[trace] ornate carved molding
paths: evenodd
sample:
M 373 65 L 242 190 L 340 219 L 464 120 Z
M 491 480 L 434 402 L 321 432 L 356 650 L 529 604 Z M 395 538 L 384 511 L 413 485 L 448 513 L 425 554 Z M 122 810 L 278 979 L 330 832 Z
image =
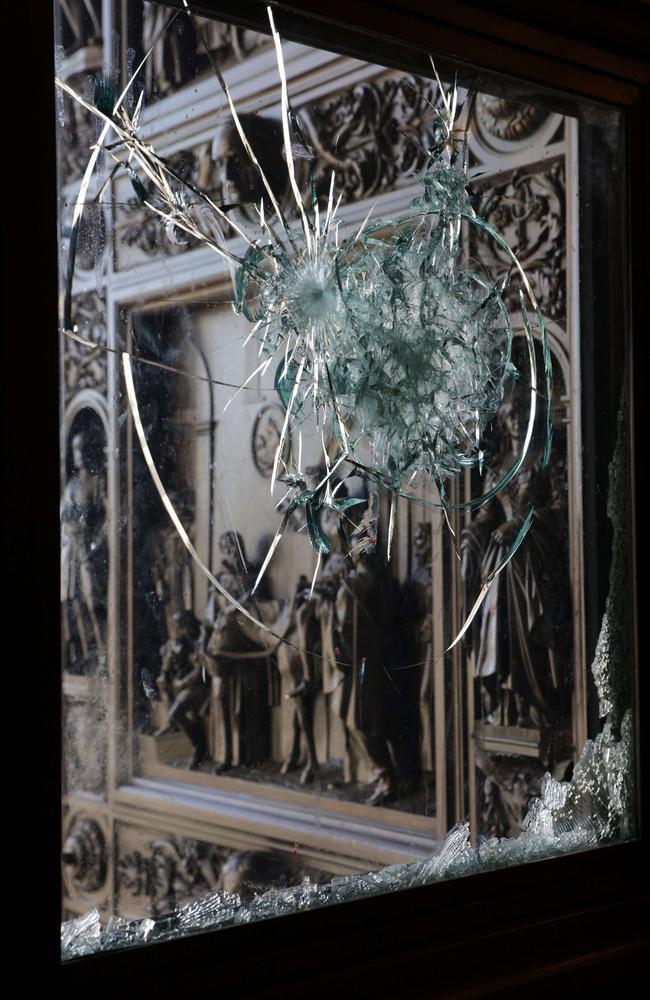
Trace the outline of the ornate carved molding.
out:
M 174 255 L 182 253 L 199 245 L 198 241 L 185 233 L 165 224 L 138 200 L 135 196 L 131 195 L 124 204 L 118 204 L 118 221 L 119 243 L 134 246 L 149 256 L 156 256 L 164 249 L 166 255 Z M 223 200 L 221 188 L 215 170 L 215 162 L 211 159 L 208 145 L 204 144 L 199 150 L 182 150 L 167 158 L 169 164 L 182 180 L 188 181 L 202 190 L 218 203 Z M 177 184 L 179 190 L 185 190 L 182 184 Z
M 306 120 L 308 133 L 316 151 L 319 189 L 322 196 L 327 196 L 332 168 L 336 175 L 335 185 L 344 203 L 359 200 L 391 189 L 402 179 L 423 169 L 427 159 L 424 146 L 425 137 L 435 120 L 436 83 L 408 75 L 396 77 L 392 75 L 359 84 L 352 89 L 322 102 L 310 113 L 303 109 L 300 116 Z
M 134 896 L 147 898 L 149 913 L 156 918 L 173 910 L 177 905 L 218 886 L 223 863 L 232 852 L 214 845 L 176 836 L 149 840 L 145 850 L 135 850 L 122 856 L 118 863 L 119 884 Z
M 324 199 L 328 196 L 332 168 L 336 173 L 335 186 L 344 204 L 394 189 L 397 183 L 422 169 L 426 162 L 424 139 L 435 118 L 432 108 L 437 92 L 436 84 L 409 76 L 391 76 L 362 83 L 309 110 L 302 108 L 299 114 L 306 141 L 312 144 L 319 196 Z M 233 129 L 224 127 L 219 142 L 193 150 L 177 152 L 172 160 L 175 170 L 221 202 L 243 201 L 258 204 L 263 191 L 247 163 Z M 121 240 L 149 255 L 182 253 L 195 246 L 197 242 L 168 229 L 132 196 L 120 210 Z M 257 115 L 244 115 L 244 125 L 263 167 L 288 215 L 295 213 L 295 207 L 286 196 L 286 172 L 281 158 L 282 138 L 277 122 Z M 306 162 L 297 160 L 297 172 L 306 175 Z
M 72 820 L 62 851 L 62 860 L 64 872 L 67 881 L 74 890 L 85 893 L 95 893 L 105 885 L 108 864 L 106 839 L 103 830 L 97 821 L 87 816 L 78 816 Z
M 535 133 L 548 117 L 548 112 L 538 106 L 525 104 L 486 94 L 478 94 L 476 104 L 476 117 L 479 129 L 483 134 L 487 133 L 491 137 L 512 142 L 521 141 L 530 137 Z
M 517 255 L 532 284 L 545 317 L 562 323 L 566 313 L 566 228 L 565 167 L 563 159 L 558 159 L 540 168 L 518 170 L 504 178 L 496 177 L 474 186 L 475 207 L 478 214 L 502 234 Z M 487 266 L 494 277 L 506 273 L 510 265 L 508 258 L 497 249 L 493 241 L 473 227 L 471 234 L 471 253 Z
M 250 164 L 233 125 L 227 125 L 220 130 L 212 143 L 204 143 L 197 148 L 178 151 L 167 159 L 179 178 L 189 181 L 220 205 L 239 205 L 238 212 L 250 219 L 256 219 L 256 208 L 265 192 L 257 174 Z M 149 256 L 181 254 L 200 245 L 193 237 L 164 223 L 131 195 L 118 208 L 118 224 L 121 243 L 134 246 Z M 242 114 L 240 117 L 252 146 L 276 196 L 289 216 L 296 207 L 287 196 L 286 168 L 282 156 L 282 136 L 280 127 L 276 121 L 257 115 Z M 196 198 L 190 195 L 200 228 L 208 232 L 216 222 L 212 213 L 206 230 L 206 222 Z M 222 228 L 226 240 L 232 235 L 226 222 Z M 182 184 L 173 181 L 184 196 L 188 194 Z

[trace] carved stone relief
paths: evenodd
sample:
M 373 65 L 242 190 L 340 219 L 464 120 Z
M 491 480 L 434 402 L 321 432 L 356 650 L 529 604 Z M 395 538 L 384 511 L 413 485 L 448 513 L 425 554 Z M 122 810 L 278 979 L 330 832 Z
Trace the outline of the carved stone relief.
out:
M 335 188 L 344 203 L 359 201 L 395 188 L 399 183 L 416 176 L 426 165 L 426 139 L 436 118 L 432 105 L 437 100 L 437 85 L 432 81 L 393 74 L 364 82 L 313 107 L 303 106 L 297 114 L 307 143 L 306 156 L 314 159 L 319 197 L 328 197 L 332 169 L 335 173 Z M 537 264 L 537 257 L 548 253 L 563 232 L 563 178 L 551 171 L 534 179 L 532 174 L 514 178 L 510 193 L 494 190 L 494 206 L 490 203 L 486 188 L 487 210 L 495 212 L 505 193 L 509 207 L 509 225 L 516 227 L 517 245 L 530 247 L 532 265 Z M 222 128 L 220 141 L 173 155 L 173 167 L 221 203 L 259 204 L 263 191 L 248 163 L 233 127 Z M 125 241 L 148 254 L 184 252 L 197 244 L 191 238 L 167 229 L 133 198 L 128 198 L 128 207 L 122 210 L 121 234 Z M 513 142 L 526 140 L 549 117 L 538 109 L 480 94 L 477 116 L 485 131 Z M 286 195 L 286 178 L 281 153 L 281 135 L 276 121 L 255 115 L 244 115 L 244 124 L 277 196 L 283 201 Z M 545 269 L 538 275 L 541 288 L 552 279 L 553 261 L 544 261 Z M 558 287 L 547 289 L 547 298 L 557 302 Z M 297 171 L 306 172 L 306 161 L 297 159 Z M 286 209 L 289 214 L 296 208 L 287 198 Z M 562 307 L 558 306 L 552 316 L 556 319 Z M 533 227 L 537 227 L 536 239 L 531 239 Z
M 240 850 L 230 847 L 220 846 L 177 835 L 155 835 L 122 825 L 118 835 L 123 847 L 117 864 L 118 912 L 129 914 L 137 913 L 155 918 L 164 917 L 178 908 L 213 891 L 223 891 L 239 895 L 243 902 L 270 888 L 281 888 L 299 884 L 306 875 L 314 882 L 327 880 L 330 876 L 325 870 L 306 867 L 296 855 L 268 849 Z
M 492 139 L 504 140 L 511 143 L 525 140 L 531 137 L 548 118 L 548 112 L 536 105 L 524 104 L 503 98 L 485 94 L 478 94 L 476 102 L 476 118 L 480 133 Z
M 260 565 L 250 560 L 244 538 L 228 531 L 219 538 L 222 557 L 216 578 L 273 631 L 265 633 L 211 593 L 200 631 L 191 610 L 177 616 L 176 632 L 162 648 L 158 686 L 163 712 L 140 739 L 165 763 L 257 781 L 272 781 L 294 787 L 320 781 L 333 796 L 374 805 L 388 805 L 430 813 L 433 727 L 431 691 L 430 578 L 430 529 L 423 523 L 416 542 L 418 571 L 402 593 L 396 582 L 384 578 L 372 556 L 359 549 L 356 560 L 348 564 L 337 551 L 330 555 L 312 592 L 306 576 L 298 577 L 288 598 L 276 598 L 262 585 L 252 599 L 249 595 Z M 314 718 L 317 701 L 329 719 L 327 725 L 341 727 L 345 748 L 342 760 L 324 757 L 316 748 Z M 279 759 L 271 749 L 271 710 L 284 703 L 283 724 L 292 729 L 287 754 Z M 176 727 L 190 741 L 174 755 L 170 733 Z M 211 734 L 209 760 L 205 744 L 205 727 Z M 285 636 L 288 644 L 279 647 L 272 634 Z M 413 662 L 424 664 L 423 670 L 402 669 Z M 420 599 L 416 609 L 411 597 L 416 589 Z
M 108 867 L 108 859 L 106 839 L 102 828 L 96 820 L 89 816 L 79 815 L 72 820 L 66 835 L 62 852 L 62 861 L 65 880 L 72 892 L 84 894 L 96 893 L 105 885 Z
M 96 344 L 98 349 L 93 350 L 66 336 L 63 341 L 64 375 L 66 394 L 69 398 L 76 392 L 86 389 L 91 389 L 106 394 L 107 356 L 106 351 L 101 349 L 106 346 L 106 320 L 105 303 L 97 289 L 74 298 L 72 318 L 81 337 Z
M 521 831 L 521 826 L 531 798 L 538 794 L 545 769 L 539 761 L 530 757 L 502 756 L 478 752 L 477 757 L 477 765 L 481 776 L 480 789 L 480 833 L 486 837 L 517 837 Z
M 446 738 L 434 730 L 431 547 L 430 525 L 424 521 L 413 531 L 410 580 L 381 580 L 366 560 L 341 567 L 335 544 L 311 596 L 301 574 L 281 582 L 282 592 L 250 595 L 254 572 L 238 570 L 236 558 L 224 557 L 217 573 L 229 577 L 228 589 L 242 598 L 275 631 L 302 636 L 297 645 L 308 650 L 301 662 L 284 662 L 276 649 L 270 655 L 263 636 L 243 625 L 215 601 L 197 638 L 197 620 L 204 611 L 190 603 L 166 612 L 154 587 L 165 624 L 153 651 L 152 629 L 142 630 L 142 643 L 151 646 L 150 699 L 138 720 L 140 734 L 156 744 L 151 761 L 172 731 L 187 738 L 176 757 L 159 755 L 160 763 L 292 786 L 319 778 L 332 796 L 430 814 L 436 740 Z M 304 142 L 295 163 L 304 174 L 313 159 L 319 196 L 327 196 L 332 169 L 343 202 L 361 201 L 411 183 L 427 162 L 425 139 L 436 119 L 437 84 L 389 72 L 321 101 L 316 107 L 296 105 Z M 505 235 L 532 278 L 546 316 L 561 321 L 565 310 L 565 242 L 564 165 L 560 159 L 475 182 L 477 210 Z M 222 126 L 212 142 L 173 154 L 173 171 L 242 214 L 261 197 L 231 124 Z M 550 722 L 547 693 L 535 691 L 536 670 L 531 668 L 524 684 L 505 677 L 488 705 L 490 680 L 481 679 L 486 718 L 502 713 L 502 724 L 532 726 Z M 547 112 L 482 95 L 476 110 L 481 129 L 495 141 L 523 146 L 549 123 Z M 163 251 L 182 254 L 195 245 L 182 234 L 162 228 L 135 199 L 119 216 L 122 241 L 152 257 Z M 286 195 L 286 176 L 277 121 L 249 114 L 244 126 L 263 155 L 277 157 L 263 165 L 281 202 Z M 257 471 L 268 476 L 274 429 L 266 403 L 254 425 L 252 447 Z M 326 759 L 315 747 L 312 716 L 318 703 L 329 725 L 341 729 L 344 751 Z M 167 53 L 157 65 L 159 93 L 170 92 L 184 80 L 175 72 L 188 38 L 168 43 Z M 475 234 L 468 252 L 488 264 L 492 274 L 503 274 L 511 263 Z M 291 753 L 279 753 L 270 736 L 282 701 L 291 701 L 293 712 L 283 706 L 282 725 L 293 729 Z M 161 578 L 180 573 L 186 554 L 169 550 Z M 150 524 L 139 528 L 138 554 L 157 544 Z M 549 665 L 542 683 L 557 687 L 552 653 L 545 646 Z M 180 612 L 189 613 L 178 636 L 170 623 Z M 523 490 L 543 490 L 532 469 Z M 260 539 L 248 537 L 239 544 L 250 553 Z M 138 645 L 137 670 L 149 654 Z M 176 481 L 171 467 L 164 482 Z M 408 608 L 408 614 L 395 615 L 395 608 Z
M 61 500 L 61 592 L 63 627 L 63 669 L 72 674 L 89 675 L 104 669 L 106 653 L 106 636 L 108 561 L 106 490 L 106 439 L 102 419 L 92 407 L 84 407 L 77 412 L 69 427 L 66 440 L 67 480 Z
M 122 854 L 118 862 L 118 877 L 121 896 L 124 890 L 146 907 L 150 916 L 159 917 L 171 912 L 176 906 L 216 888 L 219 883 L 222 866 L 230 851 L 202 842 L 178 836 L 148 838 L 142 847 Z M 122 909 L 126 905 L 122 899 Z
M 501 233 L 518 257 L 531 283 L 544 315 L 562 325 L 566 312 L 566 217 L 565 168 L 563 159 L 558 159 L 543 166 L 518 170 L 506 177 L 498 176 L 484 182 L 476 181 L 473 187 L 476 212 Z M 509 259 L 496 248 L 493 242 L 472 226 L 471 238 L 471 254 L 487 265 L 490 273 L 496 276 L 506 273 L 510 265 Z
M 464 528 L 461 537 L 461 572 L 465 586 L 465 615 L 470 608 L 478 585 L 506 556 L 531 506 L 536 510 L 526 545 L 517 550 L 491 589 L 467 633 L 464 647 L 471 658 L 480 709 L 476 716 L 491 726 L 556 730 L 566 724 L 570 712 L 571 636 L 570 596 L 566 579 L 567 550 L 566 533 L 567 510 L 565 485 L 559 464 L 563 446 L 558 434 L 551 464 L 544 466 L 542 439 L 534 436 L 520 476 Z M 506 400 L 499 413 L 500 445 L 492 472 L 485 478 L 481 488 L 487 492 L 512 461 L 519 448 L 527 413 L 528 392 L 520 387 Z
M 398 182 L 418 172 L 427 162 L 422 140 L 436 119 L 430 103 L 436 97 L 436 85 L 430 81 L 420 81 L 411 76 L 388 77 L 360 84 L 351 91 L 321 102 L 314 108 L 302 107 L 298 115 L 307 142 L 312 144 L 315 159 L 317 189 L 321 198 L 328 197 L 331 171 L 336 171 L 335 188 L 344 203 L 357 201 L 394 188 Z M 223 127 L 213 146 L 179 152 L 171 158 L 175 169 L 200 187 L 219 203 L 237 202 L 252 206 L 258 204 L 264 192 L 242 149 L 234 127 Z M 121 238 L 148 254 L 181 253 L 197 245 L 195 240 L 167 229 L 130 195 L 119 213 Z M 286 169 L 282 157 L 282 135 L 277 121 L 257 115 L 242 115 L 245 129 L 276 194 L 290 216 L 296 209 L 287 193 Z M 306 173 L 305 162 L 297 159 L 297 172 Z
M 314 109 L 302 109 L 300 115 L 306 122 L 308 139 L 313 144 L 317 159 L 319 193 L 325 198 L 328 193 L 332 168 L 336 173 L 335 186 L 338 193 L 343 193 L 343 203 L 360 200 L 394 188 L 396 184 L 423 169 L 427 159 L 423 142 L 435 119 L 433 108 L 437 94 L 437 84 L 409 76 L 390 76 L 361 83 L 352 89 L 322 102 Z

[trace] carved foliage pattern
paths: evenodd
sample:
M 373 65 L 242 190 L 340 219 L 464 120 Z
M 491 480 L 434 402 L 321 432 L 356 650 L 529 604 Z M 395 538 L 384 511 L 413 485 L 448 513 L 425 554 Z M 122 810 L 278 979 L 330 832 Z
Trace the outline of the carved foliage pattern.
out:
M 157 917 L 170 912 L 181 903 L 216 888 L 218 884 L 223 863 L 231 852 L 213 845 L 177 836 L 150 840 L 145 850 L 135 850 L 122 856 L 118 863 L 120 884 L 134 896 L 147 897 L 150 916 Z
M 87 816 L 78 816 L 72 822 L 63 846 L 62 859 L 67 880 L 73 890 L 90 893 L 99 891 L 106 881 L 107 869 L 107 846 L 103 830 L 95 820 Z
M 436 95 L 436 84 L 408 75 L 361 83 L 352 89 L 318 105 L 311 114 L 302 113 L 307 120 L 310 134 L 318 155 L 319 186 L 321 195 L 327 195 L 332 168 L 336 173 L 336 190 L 343 193 L 343 202 L 350 202 L 392 189 L 397 182 L 423 169 L 426 163 L 425 138 L 436 118 L 433 107 Z
M 566 313 L 566 250 L 565 167 L 561 158 L 541 168 L 527 168 L 516 171 L 505 178 L 492 178 L 483 184 L 479 183 L 473 186 L 476 212 L 501 233 L 519 258 L 524 269 L 530 280 L 545 317 L 562 323 Z M 489 272 L 495 276 L 506 273 L 510 266 L 509 260 L 488 237 L 473 227 L 470 234 L 472 254 L 487 266 Z

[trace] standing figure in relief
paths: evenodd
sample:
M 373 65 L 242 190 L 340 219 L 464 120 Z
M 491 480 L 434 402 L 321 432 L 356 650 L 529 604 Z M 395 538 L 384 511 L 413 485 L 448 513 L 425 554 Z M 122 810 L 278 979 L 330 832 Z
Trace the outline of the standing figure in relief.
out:
M 543 446 L 534 437 L 522 467 L 514 482 L 478 513 L 471 525 L 463 531 L 461 550 L 461 570 L 466 586 L 466 608 L 471 607 L 483 580 L 505 559 L 531 507 L 535 509 L 530 529 L 523 543 L 490 588 L 474 622 L 468 642 L 480 688 L 483 720 L 493 724 L 526 727 L 557 726 L 561 721 L 564 698 L 569 681 L 565 665 L 568 659 L 567 638 L 570 634 L 571 606 L 566 576 L 563 572 L 563 499 L 553 468 L 542 466 Z M 503 430 L 501 457 L 495 472 L 484 482 L 487 493 L 517 459 L 525 433 L 529 400 L 526 390 L 518 390 L 503 406 L 500 413 Z
M 93 468 L 99 456 L 99 442 L 92 441 L 89 432 L 83 431 L 75 434 L 71 442 L 74 471 L 64 490 L 60 510 L 61 532 L 61 597 L 63 608 L 64 663 L 66 668 L 74 672 L 84 672 L 105 649 L 105 639 L 107 568 L 106 511 L 104 485 L 101 472 Z
M 210 686 L 206 673 L 204 660 L 197 645 L 201 626 L 193 612 L 187 610 L 173 614 L 172 633 L 161 649 L 161 671 L 157 680 L 158 689 L 168 709 L 168 721 L 156 734 L 161 735 L 177 727 L 187 735 L 193 747 L 193 752 L 189 764 L 190 769 L 198 768 L 208 757 L 208 747 L 203 716 L 209 698 Z
M 204 623 L 204 649 L 207 668 L 213 679 L 213 690 L 218 706 L 218 725 L 221 729 L 223 738 L 223 759 L 215 766 L 215 773 L 222 773 L 237 765 L 254 766 L 263 762 L 268 755 L 270 736 L 269 685 L 269 662 L 262 649 L 255 656 L 256 649 L 240 627 L 229 603 L 217 592 L 211 591 Z M 229 531 L 221 535 L 219 542 L 222 560 L 217 579 L 230 594 L 242 603 L 246 603 L 255 578 L 253 566 L 248 569 L 243 539 L 237 532 Z
M 406 639 L 407 663 L 419 664 L 418 716 L 419 720 L 419 761 L 421 769 L 426 772 L 433 772 L 435 768 L 435 742 L 433 701 L 434 691 L 433 619 L 432 614 L 432 539 L 430 522 L 417 522 L 413 532 L 412 549 L 415 566 L 409 579 L 405 586 L 402 601 L 402 622 L 406 629 Z
M 319 616 L 321 620 L 324 692 L 331 694 L 330 706 L 343 721 L 348 759 L 344 763 L 344 781 L 362 780 L 374 786 L 366 802 L 375 805 L 390 801 L 395 795 L 394 766 L 388 740 L 389 679 L 384 658 L 382 631 L 387 612 L 374 554 L 368 553 L 364 545 L 355 545 L 354 535 L 351 552 L 347 558 L 335 553 L 328 559 L 320 585 Z
M 187 550 L 175 527 L 167 521 L 152 535 L 153 553 L 151 571 L 156 595 L 163 609 L 167 638 L 171 638 L 175 628 L 173 624 L 176 614 L 193 609 L 193 568 L 192 559 Z M 173 505 L 191 537 L 193 533 L 193 503 L 183 494 L 169 493 Z

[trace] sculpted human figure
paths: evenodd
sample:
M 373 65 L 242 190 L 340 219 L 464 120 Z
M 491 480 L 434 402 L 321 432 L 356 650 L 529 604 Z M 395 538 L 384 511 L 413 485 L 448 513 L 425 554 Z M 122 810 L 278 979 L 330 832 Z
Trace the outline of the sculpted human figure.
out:
M 90 435 L 86 432 L 75 433 L 71 443 L 74 472 L 64 490 L 60 511 L 61 533 L 61 597 L 63 605 L 63 627 L 67 669 L 82 671 L 94 656 L 102 654 L 105 648 L 106 592 L 107 576 L 106 515 L 104 484 L 101 473 L 92 470 L 93 460 Z
M 224 757 L 215 767 L 215 773 L 222 773 L 237 765 L 253 766 L 262 763 L 268 754 L 270 734 L 268 659 L 262 650 L 257 650 L 240 626 L 238 619 L 231 614 L 232 608 L 219 592 L 211 592 L 206 617 L 212 621 L 206 627 L 205 651 L 207 667 L 213 679 L 213 689 L 218 707 L 218 717 L 223 735 Z M 247 603 L 255 577 L 247 565 L 243 539 L 237 532 L 229 531 L 221 535 L 219 542 L 222 559 L 217 579 L 228 592 L 242 603 Z
M 193 608 L 193 579 L 192 560 L 175 527 L 166 520 L 154 536 L 154 551 L 151 570 L 156 595 L 163 608 L 167 638 L 172 637 L 174 615 Z M 182 521 L 191 534 L 193 527 L 193 513 L 191 504 L 181 495 L 171 494 L 172 502 Z
M 542 446 L 533 444 L 515 481 L 479 512 L 463 534 L 461 543 L 462 573 L 466 586 L 466 606 L 471 607 L 482 582 L 505 559 L 531 507 L 535 509 L 531 527 L 524 541 L 493 584 L 475 620 L 467 643 L 473 657 L 474 674 L 480 681 L 483 719 L 492 724 L 532 727 L 558 724 L 563 705 L 563 686 L 568 684 L 564 662 L 568 657 L 566 642 L 570 629 L 570 597 L 566 580 L 560 570 L 563 541 L 562 524 L 563 498 L 553 467 L 543 467 Z M 497 469 L 485 482 L 486 493 L 511 466 L 520 451 L 526 427 L 528 394 L 519 390 L 502 406 L 503 444 Z
M 276 655 L 280 675 L 287 689 L 285 696 L 293 705 L 292 720 L 293 739 L 290 755 L 283 763 L 280 773 L 287 773 L 299 765 L 304 753 L 306 761 L 300 776 L 300 784 L 307 784 L 315 778 L 318 768 L 314 729 L 314 707 L 321 676 L 320 661 L 312 655 L 319 652 L 319 629 L 315 614 L 315 602 L 310 596 L 310 584 L 305 576 L 300 576 L 293 599 L 289 608 L 290 622 L 288 629 L 283 634 L 279 618 L 274 625 L 275 631 L 285 635 L 293 642 L 292 647 L 284 643 L 278 647 Z
M 373 786 L 367 801 L 369 805 L 389 801 L 395 794 L 394 769 L 388 739 L 388 679 L 382 645 L 382 624 L 386 619 L 382 590 L 377 577 L 374 557 L 353 540 L 353 546 L 349 557 L 335 553 L 328 559 L 319 588 L 319 615 L 321 624 L 323 667 L 323 690 L 331 695 L 330 708 L 339 715 L 344 725 L 347 755 L 344 765 L 344 781 L 349 782 L 359 780 L 360 772 L 365 772 L 367 782 Z
M 208 747 L 203 716 L 209 697 L 210 685 L 201 651 L 197 644 L 201 626 L 191 610 L 174 613 L 172 621 L 172 635 L 161 648 L 161 671 L 157 680 L 158 689 L 168 708 L 168 721 L 156 734 L 161 735 L 176 726 L 188 736 L 193 748 L 193 752 L 189 764 L 190 769 L 198 768 L 208 757 Z
M 402 601 L 402 622 L 406 630 L 407 660 L 409 664 L 409 673 L 414 672 L 419 690 L 417 695 L 419 725 L 418 748 L 419 763 L 423 771 L 432 772 L 435 767 L 435 754 L 433 700 L 434 683 L 433 670 L 433 643 L 431 550 L 431 524 L 427 522 L 418 522 L 413 531 L 412 548 L 414 568 L 404 590 Z

